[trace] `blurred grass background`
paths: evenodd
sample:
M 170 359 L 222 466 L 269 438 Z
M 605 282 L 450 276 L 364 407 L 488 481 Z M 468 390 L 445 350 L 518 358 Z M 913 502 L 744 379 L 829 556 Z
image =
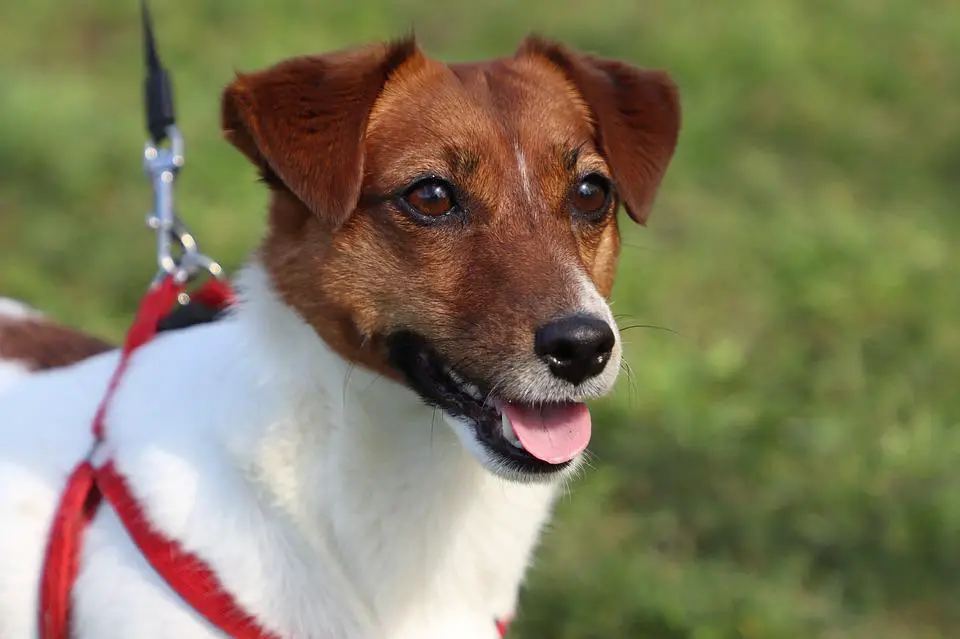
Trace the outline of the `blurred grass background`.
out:
M 564 501 L 524 593 L 514 637 L 531 639 L 960 638 L 960 219 L 960 4 L 952 0 L 741 0 L 737 3 L 682 0 L 556 0 L 534 4 L 429 0 L 169 2 L 153 1 L 162 54 L 174 77 L 180 121 L 187 140 L 187 165 L 177 192 L 180 210 L 210 251 L 232 268 L 241 262 L 263 229 L 265 193 L 241 156 L 218 138 L 218 94 L 236 70 L 258 68 L 294 54 L 322 51 L 400 34 L 414 25 L 427 52 L 451 60 L 508 54 L 531 28 L 601 54 L 671 70 L 683 90 L 685 121 L 678 152 L 648 229 L 628 228 L 614 309 L 631 323 L 656 324 L 674 332 L 638 329 L 626 332 L 633 373 L 613 399 L 597 406 L 595 466 Z M 67 322 L 119 338 L 153 269 L 153 238 L 141 223 L 151 197 L 139 163 L 142 147 L 140 37 L 134 0 L 4 1 L 0 31 L 0 292 L 28 300 Z

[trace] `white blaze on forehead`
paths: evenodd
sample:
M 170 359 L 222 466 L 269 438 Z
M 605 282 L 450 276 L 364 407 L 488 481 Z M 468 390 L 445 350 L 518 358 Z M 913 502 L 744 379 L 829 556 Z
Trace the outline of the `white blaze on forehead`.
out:
M 524 153 L 519 146 L 515 146 L 515 152 L 517 160 L 520 181 L 529 204 L 534 203 L 533 182 L 530 176 Z

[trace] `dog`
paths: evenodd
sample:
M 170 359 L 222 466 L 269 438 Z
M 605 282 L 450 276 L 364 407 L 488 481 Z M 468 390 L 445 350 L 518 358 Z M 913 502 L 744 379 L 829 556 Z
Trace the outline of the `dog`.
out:
M 583 53 L 533 34 L 510 56 L 474 63 L 447 65 L 425 55 L 413 37 L 287 60 L 264 70 L 238 74 L 222 93 L 222 126 L 225 137 L 253 164 L 271 194 L 265 237 L 236 276 L 237 302 L 222 318 L 162 333 L 133 356 L 106 418 L 106 450 L 155 529 L 204 561 L 244 611 L 277 637 L 364 639 L 494 639 L 495 622 L 515 616 L 519 590 L 558 491 L 580 468 L 592 431 L 587 402 L 610 392 L 621 368 L 621 339 L 608 303 L 620 251 L 617 209 L 644 224 L 679 138 L 679 90 L 667 73 Z M 10 302 L 0 326 L 0 525 L 0 638 L 37 637 L 38 584 L 53 515 L 68 475 L 92 447 L 91 423 L 120 355 L 107 343 L 56 325 Z M 104 506 L 85 534 L 71 603 L 75 638 L 221 638 L 152 570 L 109 507 Z

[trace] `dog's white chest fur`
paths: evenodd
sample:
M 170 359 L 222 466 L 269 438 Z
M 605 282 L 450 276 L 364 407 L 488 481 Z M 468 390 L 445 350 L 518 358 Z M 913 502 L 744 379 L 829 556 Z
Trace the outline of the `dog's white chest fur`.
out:
M 108 417 L 108 449 L 156 528 L 205 560 L 241 605 L 267 628 L 285 638 L 494 639 L 494 619 L 512 615 L 519 585 L 556 490 L 552 485 L 510 483 L 485 471 L 438 416 L 406 388 L 352 367 L 331 352 L 297 316 L 275 298 L 261 270 L 249 267 L 241 281 L 245 302 L 240 312 L 222 322 L 164 335 L 135 355 Z M 31 376 L 0 394 L 0 638 L 25 639 L 35 637 L 38 582 L 51 517 L 67 474 L 91 446 L 90 422 L 117 359 L 113 352 L 71 368 Z M 81 573 L 75 589 L 75 625 L 78 638 L 202 638 L 223 636 L 184 605 L 148 567 L 107 506 L 103 506 L 84 540 Z

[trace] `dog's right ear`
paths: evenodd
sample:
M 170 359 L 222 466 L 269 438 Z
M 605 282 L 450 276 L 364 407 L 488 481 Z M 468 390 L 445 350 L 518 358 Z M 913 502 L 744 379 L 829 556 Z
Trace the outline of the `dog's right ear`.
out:
M 241 74 L 224 91 L 222 101 L 222 129 L 227 139 L 251 160 L 268 184 L 281 185 L 293 193 L 331 229 L 339 227 L 351 214 L 359 198 L 363 174 L 364 157 L 363 142 L 369 115 L 385 83 L 398 68 L 423 57 L 411 36 L 395 43 L 373 45 L 324 55 L 294 58 L 257 73 Z

